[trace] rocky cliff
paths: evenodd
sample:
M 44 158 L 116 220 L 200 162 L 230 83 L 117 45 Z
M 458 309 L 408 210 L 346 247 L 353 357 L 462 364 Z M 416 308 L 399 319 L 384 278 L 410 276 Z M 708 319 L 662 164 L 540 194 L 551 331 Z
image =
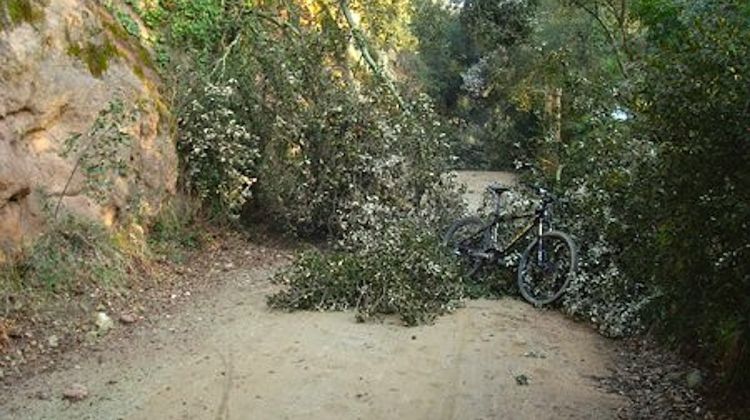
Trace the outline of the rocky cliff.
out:
M 113 226 L 137 213 L 147 216 L 157 211 L 162 203 L 175 189 L 177 160 L 170 128 L 170 117 L 160 95 L 158 77 L 153 69 L 149 51 L 143 47 L 138 37 L 126 31 L 121 22 L 98 2 L 82 0 L 0 0 L 0 261 L 16 251 L 19 246 L 44 230 L 52 218 L 70 212 Z

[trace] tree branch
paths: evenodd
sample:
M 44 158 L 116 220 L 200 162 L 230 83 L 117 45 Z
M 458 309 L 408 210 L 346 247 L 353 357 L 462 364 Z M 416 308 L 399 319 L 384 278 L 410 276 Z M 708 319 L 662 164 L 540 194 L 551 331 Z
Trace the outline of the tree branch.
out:
M 617 44 L 617 42 L 612 33 L 597 11 L 590 8 L 585 5 L 580 1 L 573 2 L 595 19 L 604 32 L 612 48 L 620 71 L 625 78 L 628 78 L 628 74 L 623 62 L 622 62 L 620 49 Z
M 347 0 L 340 0 L 339 4 L 343 14 L 351 30 L 352 35 L 364 59 L 376 75 L 381 78 L 396 100 L 401 109 L 408 112 L 408 108 L 399 93 L 393 81 L 377 64 L 371 55 L 365 38 L 363 34 L 356 24 L 350 9 L 348 7 Z

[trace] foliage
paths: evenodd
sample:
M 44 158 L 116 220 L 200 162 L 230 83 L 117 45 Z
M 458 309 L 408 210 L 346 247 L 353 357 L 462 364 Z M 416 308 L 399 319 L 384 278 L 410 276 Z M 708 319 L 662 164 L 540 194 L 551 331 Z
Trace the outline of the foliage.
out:
M 113 14 L 115 18 L 126 31 L 130 35 L 136 38 L 140 38 L 141 34 L 140 31 L 140 27 L 131 15 L 127 11 L 118 8 L 113 10 Z
M 237 216 L 251 195 L 251 188 L 257 179 L 249 177 L 256 172 L 260 141 L 257 134 L 252 134 L 248 109 L 242 105 L 236 81 L 230 79 L 225 86 L 207 85 L 186 108 L 181 118 L 181 141 L 178 145 L 178 149 L 182 154 L 185 170 L 195 191 L 216 213 L 225 212 Z
M 200 205 L 194 198 L 179 194 L 168 203 L 164 205 L 154 219 L 148 231 L 147 238 L 149 253 L 166 258 L 176 263 L 184 263 L 189 255 L 196 250 L 200 249 L 207 241 L 204 217 L 199 211 Z
M 85 63 L 90 73 L 95 77 L 100 78 L 108 70 L 110 60 L 118 56 L 119 52 L 116 46 L 106 37 L 102 44 L 87 42 L 83 45 L 74 42 L 70 44 L 67 50 L 68 55 L 78 58 Z
M 0 0 L 0 31 L 11 29 L 17 25 L 25 22 L 33 24 L 40 22 L 44 17 L 44 3 L 36 0 Z
M 7 292 L 11 292 L 13 288 L 41 288 L 53 291 L 68 291 L 83 283 L 92 283 L 104 286 L 114 286 L 122 282 L 125 277 L 127 268 L 127 259 L 117 248 L 104 227 L 72 216 L 67 215 L 58 221 L 53 223 L 43 235 L 13 263 L 0 268 L 0 282 Z
M 422 97 L 411 102 L 409 112 L 402 112 L 393 99 L 374 78 L 354 79 L 354 70 L 341 46 L 346 44 L 347 29 L 341 29 L 336 21 L 328 22 L 323 30 L 315 26 L 305 27 L 258 9 L 249 10 L 239 4 L 225 12 L 232 17 L 222 17 L 225 47 L 202 45 L 197 57 L 212 57 L 209 64 L 179 75 L 182 84 L 197 87 L 187 92 L 182 92 L 179 147 L 189 185 L 215 210 L 237 218 L 243 207 L 248 218 L 270 217 L 279 228 L 306 236 L 343 235 L 349 211 L 374 198 L 386 205 L 403 208 L 418 205 L 428 184 L 437 182 L 447 163 L 448 148 L 441 124 L 428 101 Z
M 161 2 L 169 13 L 163 17 L 169 18 L 169 34 L 173 39 L 174 45 L 179 45 L 198 51 L 215 48 L 222 35 L 222 18 L 224 14 L 221 2 L 213 0 L 180 0 L 172 2 Z
M 748 207 L 747 140 L 746 82 L 748 43 L 748 7 L 742 2 L 645 1 L 634 2 L 631 10 L 609 9 L 600 1 L 572 1 L 552 15 L 540 15 L 539 28 L 527 40 L 508 51 L 515 57 L 508 61 L 511 71 L 526 75 L 521 79 L 496 77 L 506 74 L 505 66 L 488 79 L 497 85 L 497 92 L 517 108 L 525 106 L 539 117 L 535 148 L 527 141 L 521 146 L 540 170 L 533 177 L 542 177 L 568 198 L 569 204 L 563 209 L 562 228 L 574 234 L 582 247 L 582 271 L 565 298 L 564 309 L 597 323 L 607 335 L 623 335 L 652 326 L 666 337 L 721 367 L 727 381 L 741 387 L 747 382 L 746 369 L 748 363 L 746 301 L 740 297 L 748 294 L 747 242 L 735 233 L 747 229 Z M 551 135 L 554 121 L 545 104 L 550 87 L 561 88 L 564 113 L 559 139 Z M 546 33 L 554 33 L 558 40 L 552 42 Z
M 411 29 L 418 41 L 417 51 L 419 52 L 420 67 L 414 71 L 420 80 L 423 91 L 429 94 L 436 102 L 438 109 L 441 113 L 446 113 L 455 108 L 461 94 L 461 74 L 467 65 L 471 64 L 476 58 L 475 47 L 470 36 L 466 32 L 460 22 L 455 17 L 457 12 L 430 0 L 417 0 L 415 4 L 415 11 L 411 23 Z
M 735 233 L 745 231 L 749 220 L 747 122 L 748 5 L 740 1 L 641 0 L 626 3 L 595 0 L 472 0 L 446 8 L 430 1 L 350 2 L 380 65 L 408 62 L 399 77 L 413 97 L 426 91 L 433 100 L 411 99 L 411 113 L 402 113 L 374 76 L 363 70 L 335 1 L 253 2 L 203 0 L 159 2 L 145 21 L 168 28 L 165 37 L 179 54 L 172 55 L 178 85 L 191 87 L 177 92 L 181 154 L 188 182 L 215 211 L 267 219 L 289 231 L 309 236 L 342 239 L 331 254 L 309 254 L 284 279 L 289 287 L 272 302 L 290 308 L 359 308 L 365 316 L 397 310 L 409 323 L 422 320 L 471 288 L 444 269 L 437 274 L 419 263 L 415 268 L 436 283 L 438 295 L 413 294 L 417 306 L 408 305 L 398 290 L 411 292 L 416 281 L 409 270 L 417 259 L 446 266 L 423 245 L 435 240 L 433 226 L 446 226 L 455 198 L 441 184 L 450 144 L 462 165 L 491 168 L 534 167 L 530 180 L 550 184 L 568 202 L 559 209 L 560 229 L 572 232 L 580 246 L 581 272 L 563 301 L 565 311 L 593 322 L 607 335 L 623 336 L 653 325 L 678 342 L 690 344 L 726 370 L 749 371 L 747 303 L 740 298 L 748 294 L 748 244 Z M 740 374 L 726 377 L 738 384 L 748 379 Z M 445 212 L 425 202 L 444 202 Z M 432 224 L 417 223 L 417 213 Z
M 538 0 L 466 0 L 462 12 L 462 18 L 466 27 L 470 28 L 470 32 L 485 48 L 493 48 L 497 46 L 507 46 L 512 45 L 524 39 L 533 30 L 532 21 Z
M 114 229 L 107 228 L 101 224 L 72 214 L 66 213 L 55 219 L 50 216 L 45 232 L 12 259 L 0 265 L 0 303 L 7 304 L 12 302 L 12 297 L 29 291 L 40 296 L 55 296 L 67 299 L 70 293 L 81 293 L 89 288 L 118 289 L 141 279 L 137 273 L 156 259 L 165 258 L 177 263 L 182 262 L 205 243 L 206 235 L 202 216 L 196 211 L 198 207 L 187 198 L 180 196 L 166 204 L 156 216 L 152 226 L 145 230 L 133 220 Z M 0 307 L 0 312 L 14 311 L 13 307 Z
M 356 310 L 361 321 L 380 315 L 393 314 L 399 316 L 406 325 L 414 325 L 431 321 L 435 316 L 452 310 L 463 296 L 463 290 L 459 267 L 441 251 L 439 237 L 414 221 L 409 219 L 366 233 L 370 246 L 357 248 L 349 252 L 341 251 L 327 254 L 312 252 L 303 255 L 291 270 L 278 276 L 276 281 L 286 284 L 287 288 L 269 298 L 269 303 L 272 307 L 290 310 Z
M 658 145 L 660 164 L 643 170 L 640 191 L 634 191 L 634 203 L 627 214 L 639 246 L 629 248 L 627 266 L 630 276 L 647 279 L 661 294 L 653 313 L 663 332 L 694 348 L 723 368 L 727 380 L 741 388 L 750 383 L 750 326 L 748 322 L 750 285 L 750 242 L 744 233 L 750 219 L 750 173 L 747 162 L 750 157 L 750 138 L 748 134 L 747 77 L 750 67 L 747 57 L 750 52 L 750 8 L 742 1 L 688 3 L 676 1 L 639 1 L 637 10 L 648 27 L 648 45 L 645 56 L 646 70 L 640 96 L 643 105 L 641 130 Z
M 127 151 L 132 142 L 132 137 L 126 130 L 128 125 L 137 120 L 138 114 L 136 110 L 127 108 L 120 99 L 115 99 L 109 103 L 107 108 L 100 111 L 94 122 L 87 132 L 74 134 L 65 141 L 61 156 L 66 157 L 76 154 L 76 163 L 65 187 L 67 189 L 79 169 L 84 176 L 84 192 L 99 203 L 105 202 L 109 197 L 116 181 L 132 174 L 131 162 L 128 158 Z

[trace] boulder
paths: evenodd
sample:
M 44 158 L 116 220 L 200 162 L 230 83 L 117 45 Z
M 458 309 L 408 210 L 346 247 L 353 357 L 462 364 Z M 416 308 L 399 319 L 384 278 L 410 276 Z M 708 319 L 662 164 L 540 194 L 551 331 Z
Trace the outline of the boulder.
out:
M 138 38 L 127 33 L 100 3 L 83 0 L 58 0 L 51 2 L 19 0 L 27 14 L 10 14 L 7 8 L 0 11 L 0 262 L 16 252 L 19 246 L 44 231 L 59 204 L 58 214 L 73 213 L 114 227 L 136 212 L 146 217 L 156 213 L 164 201 L 175 192 L 177 161 L 168 110 L 160 93 L 160 82 L 147 49 Z M 102 160 L 111 159 L 124 170 L 107 169 L 105 178 L 99 175 L 97 190 L 92 192 L 91 171 L 86 171 L 85 153 L 93 155 L 97 148 L 103 148 Z M 121 141 L 116 148 L 106 144 L 110 137 L 100 135 L 94 127 L 102 122 L 115 125 Z M 119 115 L 108 112 L 114 104 L 121 105 Z M 79 142 L 71 151 L 67 146 L 75 139 Z

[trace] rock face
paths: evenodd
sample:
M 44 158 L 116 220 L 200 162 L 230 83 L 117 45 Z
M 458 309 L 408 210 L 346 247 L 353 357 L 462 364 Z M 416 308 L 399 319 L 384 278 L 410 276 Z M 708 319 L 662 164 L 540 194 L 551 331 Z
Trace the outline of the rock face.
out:
M 109 226 L 116 225 L 135 212 L 148 216 L 156 212 L 165 199 L 175 192 L 177 161 L 168 112 L 159 94 L 159 81 L 151 63 L 150 55 L 137 38 L 129 34 L 98 2 L 82 0 L 56 0 L 43 2 L 32 0 L 0 1 L 0 261 L 13 254 L 19 245 L 43 231 L 59 204 L 59 214 L 70 212 L 100 221 Z

